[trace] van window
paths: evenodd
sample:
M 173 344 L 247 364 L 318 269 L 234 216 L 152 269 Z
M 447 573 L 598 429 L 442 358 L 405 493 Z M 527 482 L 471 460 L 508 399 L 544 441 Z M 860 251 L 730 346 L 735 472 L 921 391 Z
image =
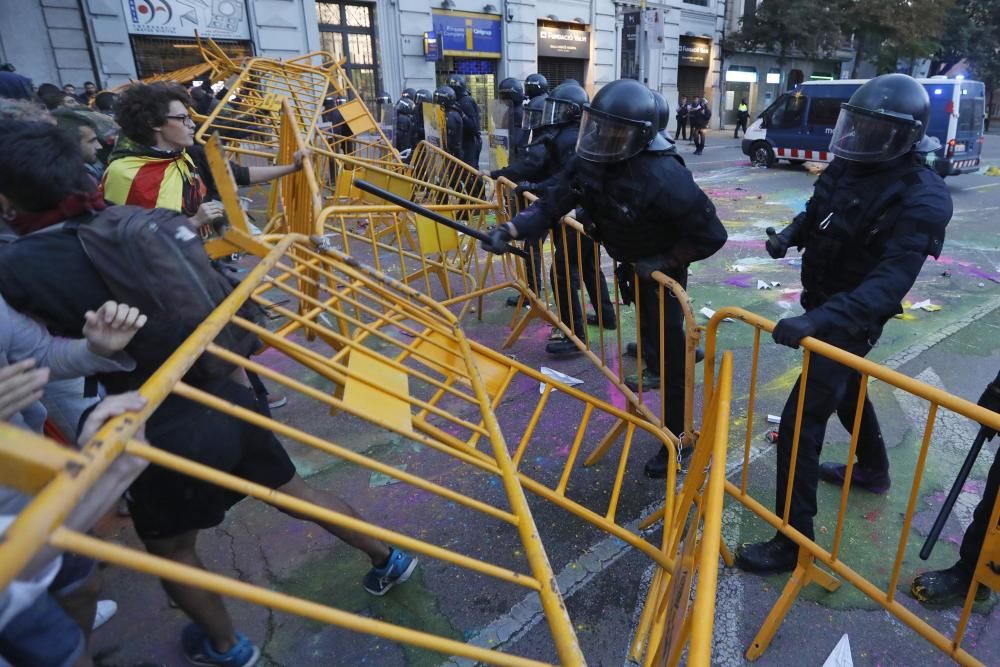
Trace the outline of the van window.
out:
M 968 98 L 963 96 L 959 105 L 959 114 L 957 132 L 971 132 L 976 133 L 981 132 L 985 109 L 985 100 L 982 98 Z
M 803 118 L 806 109 L 807 97 L 800 95 L 788 95 L 782 104 L 777 104 L 772 112 L 770 126 L 776 128 L 796 128 L 801 127 Z
M 837 98 L 811 98 L 810 103 L 807 122 L 811 126 L 826 126 L 833 127 L 836 125 L 840 112 L 842 100 Z

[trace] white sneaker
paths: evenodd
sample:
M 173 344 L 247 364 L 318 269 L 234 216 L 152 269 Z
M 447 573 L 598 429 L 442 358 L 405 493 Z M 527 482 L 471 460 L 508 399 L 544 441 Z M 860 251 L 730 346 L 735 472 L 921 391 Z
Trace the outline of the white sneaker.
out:
M 95 631 L 112 618 L 116 614 L 118 607 L 117 603 L 112 600 L 100 600 L 97 603 L 95 616 L 92 629 Z

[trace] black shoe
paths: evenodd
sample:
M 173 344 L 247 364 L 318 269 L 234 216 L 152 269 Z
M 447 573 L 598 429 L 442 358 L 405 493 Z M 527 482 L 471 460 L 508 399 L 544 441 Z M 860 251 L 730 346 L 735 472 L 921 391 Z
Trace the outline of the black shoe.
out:
M 659 375 L 646 367 L 642 372 L 642 385 L 643 391 L 651 391 L 660 389 L 661 380 Z M 632 374 L 625 377 L 624 384 L 633 391 L 638 391 L 639 383 L 639 378 L 638 374 Z
M 634 342 L 628 342 L 626 346 L 623 356 L 633 358 L 637 357 L 637 344 Z M 695 362 L 700 363 L 704 358 L 704 352 L 702 348 L 698 347 L 695 352 Z
M 617 328 L 616 316 L 612 313 L 611 315 L 604 315 L 602 318 L 604 329 L 613 330 Z M 588 325 L 596 326 L 599 324 L 597 314 L 595 313 L 587 313 L 586 320 Z
M 764 573 L 779 573 L 793 571 L 797 562 L 798 548 L 795 543 L 782 536 L 777 536 L 766 542 L 752 544 L 748 543 L 742 544 L 737 550 L 735 561 L 737 567 L 747 572 Z
M 575 343 L 565 336 L 561 336 L 551 340 L 546 345 L 545 349 L 548 354 L 555 356 L 565 356 L 582 353 Z
M 664 479 L 667 475 L 667 467 L 669 461 L 667 451 L 665 447 L 661 447 L 656 454 L 645 463 L 644 471 L 647 477 L 651 479 Z
M 911 594 L 918 601 L 929 606 L 948 606 L 963 603 L 972 579 L 971 575 L 957 563 L 950 568 L 943 570 L 925 572 L 914 578 L 911 587 Z M 990 596 L 989 588 L 979 584 L 974 600 L 981 602 L 988 600 Z
M 888 471 L 880 472 L 871 471 L 855 464 L 852 474 L 851 486 L 863 489 L 871 493 L 879 495 L 886 494 L 891 486 L 891 482 Z M 819 478 L 824 481 L 839 486 L 843 486 L 846 474 L 846 465 L 828 462 L 819 464 Z
M 506 307 L 517 307 L 518 303 L 522 297 L 519 295 L 514 295 L 508 297 L 506 301 Z M 529 307 L 529 300 L 525 297 L 523 301 L 522 307 Z

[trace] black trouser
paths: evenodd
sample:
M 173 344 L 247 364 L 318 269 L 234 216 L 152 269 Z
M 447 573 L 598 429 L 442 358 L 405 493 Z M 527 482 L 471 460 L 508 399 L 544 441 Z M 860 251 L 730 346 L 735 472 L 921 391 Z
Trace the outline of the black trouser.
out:
M 809 538 L 813 539 L 813 519 L 817 512 L 817 491 L 819 459 L 829 418 L 836 412 L 841 423 L 848 432 L 852 432 L 861 377 L 857 371 L 819 355 L 811 355 L 804 401 L 798 452 L 789 518 L 789 524 Z M 783 516 L 801 380 L 801 376 L 796 382 L 783 408 L 778 434 L 775 512 L 779 517 Z M 884 443 L 874 408 L 866 394 L 856 452 L 858 466 L 874 471 L 888 471 L 888 461 Z M 853 335 L 845 331 L 816 336 L 826 342 L 863 358 L 875 344 L 866 331 Z
M 677 117 L 677 139 L 682 139 L 686 140 L 688 137 L 688 120 L 685 118 Z
M 737 117 L 736 127 L 734 131 L 734 138 L 738 138 L 738 134 L 741 129 L 745 136 L 747 128 L 747 118 L 743 118 Z
M 525 260 L 526 278 L 528 287 L 537 295 L 541 295 L 542 273 L 543 266 L 542 249 L 542 237 L 526 238 L 522 249 L 530 256 Z
M 705 128 L 701 126 L 692 126 L 691 134 L 697 151 L 702 151 L 705 146 L 705 136 L 704 132 Z
M 663 370 L 667 376 L 661 378 L 661 391 L 665 391 L 665 425 L 675 434 L 680 434 L 684 429 L 684 397 L 686 366 L 686 343 L 683 310 L 679 301 L 668 288 L 663 288 L 663 318 L 665 330 L 662 334 L 664 352 L 666 356 Z M 661 339 L 659 282 L 639 280 L 639 304 L 641 351 L 645 365 L 653 373 L 660 374 L 660 347 Z M 687 268 L 670 275 L 684 289 L 687 285 Z
M 599 258 L 599 250 L 595 250 L 597 246 L 592 240 L 569 228 L 565 229 L 565 246 L 563 242 L 563 230 L 557 227 L 552 234 L 555 252 L 550 274 L 554 290 L 556 291 L 561 321 L 572 328 L 573 332 L 583 340 L 585 334 L 583 312 L 579 297 L 580 275 L 580 266 L 582 262 L 583 282 L 592 304 L 601 309 L 601 318 L 606 322 L 615 317 L 615 311 L 603 271 L 595 265 Z M 577 242 L 578 238 L 580 243 L 580 258 L 578 263 Z M 567 278 L 566 265 L 568 261 L 569 271 Z
M 479 160 L 482 147 L 482 142 L 481 138 L 478 134 L 474 139 L 465 139 L 462 143 L 462 161 L 471 167 L 478 171 L 479 169 Z
M 982 498 L 974 511 L 973 519 L 965 533 L 960 548 L 960 558 L 959 565 L 970 575 L 974 572 L 987 531 L 989 521 L 997 495 L 1000 490 L 1000 456 L 995 455 L 987 479 Z

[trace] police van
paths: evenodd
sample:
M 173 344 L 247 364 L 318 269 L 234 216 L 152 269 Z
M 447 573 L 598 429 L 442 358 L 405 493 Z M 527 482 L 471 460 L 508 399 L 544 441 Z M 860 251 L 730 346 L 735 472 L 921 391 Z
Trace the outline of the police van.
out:
M 806 81 L 781 96 L 758 116 L 757 120 L 746 130 L 741 149 L 756 164 L 771 167 L 781 158 L 796 164 L 807 161 L 828 162 L 834 158 L 828 148 L 841 107 L 866 80 Z M 985 107 L 985 88 L 983 82 L 936 77 L 918 80 L 927 90 L 931 103 L 931 112 L 927 134 L 941 141 L 941 148 L 935 153 L 928 155 L 928 161 L 942 177 L 978 171 L 983 140 L 983 126 Z

